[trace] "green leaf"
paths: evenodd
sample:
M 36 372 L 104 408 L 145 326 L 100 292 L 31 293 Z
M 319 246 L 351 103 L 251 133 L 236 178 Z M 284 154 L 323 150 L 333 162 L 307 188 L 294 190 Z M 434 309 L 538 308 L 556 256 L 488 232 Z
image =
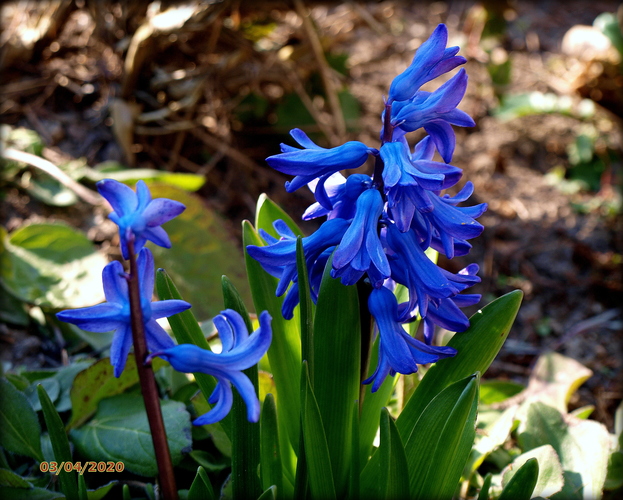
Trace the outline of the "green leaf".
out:
M 539 465 L 536 458 L 531 458 L 524 463 L 516 472 L 509 482 L 504 488 L 497 500 L 530 500 L 537 481 L 539 470 Z
M 313 388 L 323 423 L 329 451 L 336 495 L 340 498 L 344 498 L 348 491 L 352 432 L 351 433 L 353 403 L 359 399 L 360 379 L 360 359 L 361 331 L 357 287 L 343 285 L 339 279 L 331 278 L 332 258 L 326 263 L 317 301 L 314 321 L 313 344 L 314 358 L 313 377 Z
M 371 392 L 371 384 L 365 385 L 363 392 L 363 403 L 361 406 L 359 440 L 359 460 L 364 466 L 367 462 L 373 447 L 373 443 L 379 428 L 379 422 L 378 418 L 383 407 L 387 406 L 392 396 L 398 376 L 390 377 L 388 376 L 376 392 Z M 367 376 L 371 376 L 374 372 L 378 363 L 378 353 L 379 335 L 374 342 L 371 353 L 369 370 Z
M 297 271 L 299 291 L 300 330 L 301 340 L 301 354 L 303 360 L 307 360 L 310 372 L 310 378 L 313 385 L 314 377 L 314 349 L 313 345 L 314 309 L 312 302 L 309 285 L 308 272 L 305 259 L 302 237 L 299 235 L 297 238 L 296 248 L 297 258 Z
M 239 393 L 234 392 L 231 416 L 232 466 L 231 478 L 232 482 L 232 490 L 234 498 L 253 498 L 261 494 L 261 489 L 257 470 L 260 463 L 260 429 L 257 423 L 249 422 L 247 418 L 247 407 Z M 227 277 L 222 276 L 222 287 L 224 299 L 224 305 L 226 309 L 232 309 L 239 313 L 244 320 L 247 330 L 251 333 L 252 327 L 247 310 L 236 288 Z M 243 371 L 253 385 L 256 395 L 258 391 L 258 367 L 255 365 Z
M 519 308 L 524 293 L 518 290 L 509 293 L 495 300 L 473 315 L 470 319 L 470 326 L 467 331 L 455 334 L 447 345 L 453 347 L 458 351 L 454 357 L 440 360 L 429 369 L 397 420 L 397 426 L 404 440 L 405 434 L 410 432 L 422 412 L 432 399 L 446 387 L 455 382 L 478 372 L 484 374 L 502 346 L 509 332 Z
M 47 489 L 36 487 L 29 489 L 19 488 L 7 486 L 0 486 L 0 498 L 10 500 L 49 500 L 64 499 L 65 497 L 61 492 L 57 492 Z
M 401 439 L 394 422 L 388 411 L 384 408 L 381 413 L 380 428 L 380 445 L 379 449 L 380 459 L 380 468 L 377 480 L 379 483 L 379 499 L 400 499 L 409 497 L 409 474 L 406 453 Z
M 199 466 L 195 477 L 188 492 L 188 500 L 215 500 L 214 492 L 209 478 L 204 468 Z
M 477 500 L 488 500 L 489 498 L 489 490 L 491 485 L 492 479 L 492 475 L 491 473 L 487 473 L 484 479 L 483 484 L 478 495 Z
M 34 223 L 16 230 L 8 237 L 4 236 L 0 252 L 1 267 L 0 281 L 14 296 L 26 302 L 51 308 L 78 307 L 90 306 L 104 300 L 103 289 L 101 283 L 101 272 L 107 262 L 105 258 L 83 234 L 64 224 L 58 223 Z M 2 228 L 0 236 L 7 234 Z
M 164 268 L 175 282 L 181 294 L 191 304 L 195 316 L 201 320 L 215 316 L 220 312 L 221 296 L 218 286 L 222 275 L 226 274 L 240 291 L 246 294 L 246 282 L 242 264 L 243 260 L 241 252 L 222 218 L 216 213 L 208 208 L 199 196 L 171 186 L 156 184 L 149 186 L 153 197 L 161 197 L 177 200 L 187 207 L 182 214 L 163 225 L 170 238 L 173 247 L 168 249 L 149 244 L 154 256 L 156 267 Z M 242 295 L 246 299 L 250 297 Z
M 267 310 L 272 318 L 272 330 L 273 338 L 268 352 L 268 356 L 277 391 L 277 407 L 280 421 L 287 427 L 289 441 L 293 446 L 298 447 L 299 431 L 299 400 L 300 392 L 296 375 L 300 373 L 301 351 L 301 342 L 296 311 L 293 319 L 288 321 L 284 320 L 281 311 L 283 298 L 274 296 L 278 281 L 264 271 L 258 262 L 245 253 L 247 273 L 256 311 Z M 265 245 L 249 222 L 245 221 L 243 225 L 243 244 L 245 248 L 249 245 Z M 285 455 L 284 447 L 288 444 L 287 440 L 281 439 L 282 449 Z
M 404 439 L 410 480 L 411 497 L 420 499 L 439 498 L 451 498 L 457 486 L 469 454 L 475 433 L 476 410 L 478 401 L 478 391 L 479 375 L 472 375 L 449 386 L 433 399 L 421 415 L 408 438 Z
M 487 405 L 502 402 L 515 395 L 525 389 L 523 385 L 515 382 L 504 380 L 489 380 L 481 382 L 480 391 L 480 404 Z
M 0 487 L 8 486 L 16 488 L 30 489 L 34 486 L 28 481 L 19 475 L 8 469 L 0 468 Z
M 529 460 L 536 459 L 539 465 L 538 470 L 538 477 L 532 492 L 533 496 L 538 497 L 548 498 L 562 490 L 564 484 L 563 471 L 560 461 L 556 452 L 552 446 L 547 444 L 533 449 L 515 458 L 512 463 L 502 471 L 502 486 L 508 485 L 512 477 L 517 474 L 522 466 Z
M 128 356 L 125 369 L 117 379 L 113 374 L 113 369 L 109 358 L 104 358 L 78 373 L 74 379 L 70 392 L 72 415 L 67 425 L 67 429 L 78 427 L 88 420 L 96 411 L 100 400 L 122 393 L 139 382 L 134 355 L 131 352 Z M 161 367 L 166 363 L 161 360 L 155 359 L 155 365 Z
M 99 461 L 120 461 L 124 463 L 126 470 L 149 478 L 157 474 L 157 468 L 151 435 L 143 401 L 140 393 L 132 392 L 114 396 L 101 401 L 95 416 L 90 422 L 78 429 L 71 429 L 70 435 L 79 453 L 90 460 Z M 161 406 L 172 460 L 174 465 L 180 462 L 183 452 L 189 451 L 191 445 L 190 426 L 190 417 L 183 404 L 172 400 L 161 401 Z
M 268 393 L 264 401 L 261 414 L 260 431 L 261 446 L 260 467 L 261 486 L 263 490 L 267 490 L 270 486 L 275 485 L 277 494 L 283 498 L 283 480 L 282 465 L 279 444 L 279 436 L 277 418 L 277 413 L 274 396 Z
M 94 182 L 104 179 L 111 179 L 128 184 L 131 188 L 139 180 L 144 180 L 149 186 L 153 183 L 165 184 L 188 191 L 196 191 L 202 187 L 207 179 L 203 176 L 198 174 L 161 171 L 149 168 L 141 169 L 129 169 L 116 162 L 110 161 L 98 164 L 95 168 L 85 170 L 85 177 Z
M 476 439 L 467 464 L 465 473 L 467 478 L 480 466 L 487 456 L 497 448 L 505 443 L 513 427 L 517 410 L 517 406 L 513 406 L 503 411 L 481 411 L 478 416 L 478 428 L 481 434 Z M 492 413 L 497 416 L 493 421 L 487 425 L 480 425 L 482 418 L 487 413 Z
M 62 421 L 57 411 L 42 385 L 38 385 L 37 390 L 45 421 L 51 442 L 54 454 L 54 460 L 58 463 L 72 463 L 72 456 L 66 432 Z M 69 500 L 79 500 L 77 473 L 73 471 L 69 472 L 62 470 L 58 475 L 61 490 Z
M 565 482 L 564 489 L 553 497 L 564 499 L 571 498 L 600 499 L 605 481 L 610 448 L 610 435 L 604 425 L 594 421 L 574 419 L 568 415 L 564 417 L 557 409 L 536 401 L 529 406 L 526 419 L 520 423 L 517 433 L 520 446 L 525 452 L 550 443 L 558 455 L 564 472 Z
M 40 442 L 41 430 L 37 416 L 24 394 L 18 390 L 8 381 L 4 378 L 0 378 L 0 420 L 0 445 L 8 451 L 21 455 L 25 455 L 40 461 L 44 460 Z
M 258 498 L 258 500 L 273 500 L 277 498 L 277 487 L 275 486 L 271 486 L 265 490 Z
M 302 232 L 294 220 L 280 207 L 265 194 L 261 194 L 258 199 L 256 210 L 256 215 L 255 226 L 257 230 L 262 229 L 276 238 L 280 237 L 275 230 L 273 226 L 273 222 L 280 219 L 284 221 L 296 236 L 304 236 Z
M 116 481 L 112 481 L 108 483 L 95 489 L 85 491 L 87 495 L 85 500 L 101 500 L 106 497 L 108 493 L 112 488 L 114 486 L 119 482 Z M 80 476 L 79 474 L 79 479 L 80 483 L 84 483 L 84 475 Z
M 320 412 L 311 384 L 307 367 L 307 362 L 304 361 L 301 373 L 301 407 L 302 426 L 308 478 L 311 497 L 326 500 L 331 500 L 336 498 L 328 445 Z
M 71 190 L 64 186 L 55 179 L 45 174 L 38 172 L 33 175 L 28 170 L 22 174 L 19 185 L 27 191 L 30 195 L 48 205 L 59 207 L 66 207 L 75 204 L 78 200 L 78 196 Z
M 610 455 L 608 463 L 607 474 L 604 486 L 604 490 L 614 490 L 623 487 L 623 453 L 620 451 L 615 451 Z
M 592 371 L 577 361 L 573 359 L 554 352 L 549 352 L 540 356 L 530 375 L 528 386 L 521 395 L 522 399 L 526 401 L 520 414 L 521 420 L 528 406 L 533 402 L 540 401 L 555 408 L 563 414 L 567 412 L 568 402 L 577 389 L 581 385 L 592 375 Z
M 40 411 L 42 408 L 38 393 L 38 387 L 40 384 L 44 388 L 49 399 L 54 402 L 58 399 L 61 391 L 61 387 L 59 382 L 54 376 L 36 381 L 28 386 L 24 391 L 24 393 L 35 411 Z

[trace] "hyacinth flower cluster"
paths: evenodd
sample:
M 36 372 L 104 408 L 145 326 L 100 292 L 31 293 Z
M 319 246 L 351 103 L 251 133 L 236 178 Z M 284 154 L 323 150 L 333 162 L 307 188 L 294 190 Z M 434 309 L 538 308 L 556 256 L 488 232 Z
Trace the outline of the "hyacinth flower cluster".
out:
M 267 158 L 268 164 L 277 170 L 295 177 L 284 186 L 289 193 L 307 185 L 317 200 L 304 213 L 303 220 L 327 217 L 316 232 L 302 239 L 312 298 L 317 300 L 322 274 L 328 261 L 332 257 L 331 275 L 347 286 L 366 279 L 372 287 L 367 304 L 380 336 L 377 370 L 363 383 L 371 383 L 375 392 L 388 375 L 415 373 L 418 364 L 430 363 L 457 354 L 454 348 L 433 345 L 436 326 L 457 332 L 465 331 L 470 323 L 461 308 L 479 302 L 480 295 L 461 293 L 479 281 L 477 265 L 473 264 L 455 274 L 438 267 L 425 253 L 430 248 L 450 258 L 466 255 L 471 247 L 469 240 L 481 234 L 483 226 L 475 220 L 486 210 L 486 204 L 459 206 L 472 195 L 473 185 L 469 181 L 453 197 L 441 192 L 458 184 L 462 170 L 450 164 L 455 149 L 456 137 L 452 126 L 474 127 L 473 118 L 457 108 L 466 91 L 467 75 L 463 68 L 433 92 L 420 90 L 423 85 L 465 63 L 466 59 L 458 55 L 459 47 L 447 47 L 448 29 L 441 23 L 418 49 L 409 67 L 392 81 L 385 104 L 379 149 L 352 140 L 329 150 L 316 144 L 300 129 L 291 130 L 291 135 L 301 148 L 281 144 L 282 153 Z M 248 246 L 247 251 L 266 271 L 280 280 L 275 294 L 285 296 L 282 311 L 284 317 L 291 318 L 299 299 L 296 265 L 296 237 L 281 220 L 273 224 L 280 238 L 261 232 L 267 246 Z M 406 333 L 403 325 L 418 318 L 422 319 L 424 342 Z M 373 175 L 357 173 L 344 177 L 339 171 L 361 168 L 371 156 L 375 163 Z M 406 135 L 422 128 L 427 135 L 411 148 Z M 398 283 L 408 289 L 408 300 L 398 304 L 394 290 Z M 442 161 L 433 160 L 437 151 Z
M 230 309 L 223 311 L 213 319 L 222 343 L 222 352 L 217 354 L 190 344 L 177 345 L 157 321 L 189 309 L 192 305 L 182 300 L 152 301 L 155 271 L 153 254 L 144 246 L 147 240 L 166 248 L 171 248 L 170 239 L 161 225 L 185 211 L 185 206 L 177 201 L 164 198 L 153 199 L 145 181 L 138 181 L 135 192 L 129 187 L 110 178 L 97 182 L 97 189 L 113 208 L 109 218 L 119 226 L 122 255 L 126 259 L 136 258 L 140 296 L 140 304 L 148 356 L 146 362 L 157 356 L 169 361 L 174 369 L 181 372 L 199 372 L 213 375 L 218 382 L 209 402 L 214 405 L 212 410 L 194 421 L 195 426 L 219 421 L 229 413 L 232 405 L 232 383 L 236 388 L 247 405 L 249 421 L 257 422 L 259 418 L 259 402 L 252 383 L 242 371 L 257 364 L 268 348 L 272 339 L 271 319 L 267 312 L 260 314 L 260 328 L 250 335 L 240 313 Z M 101 332 L 114 331 L 110 352 L 110 359 L 116 378 L 122 374 L 133 343 L 129 277 L 120 261 L 113 261 L 104 267 L 102 278 L 106 302 L 94 306 L 58 312 L 57 318 L 88 331 Z

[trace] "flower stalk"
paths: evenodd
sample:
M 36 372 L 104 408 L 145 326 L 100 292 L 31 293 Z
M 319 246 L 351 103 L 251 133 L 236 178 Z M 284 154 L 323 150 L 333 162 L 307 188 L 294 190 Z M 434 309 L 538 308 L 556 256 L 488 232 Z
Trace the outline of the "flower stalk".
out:
M 134 240 L 132 236 L 127 240 L 130 268 L 130 272 L 127 278 L 128 283 L 132 336 L 136 362 L 141 389 L 153 442 L 158 470 L 162 495 L 165 500 L 177 500 L 178 496 L 172 461 L 169 449 L 164 422 L 161 410 L 157 385 L 151 363 L 145 363 L 148 354 L 141 303 L 138 268 L 134 248 Z

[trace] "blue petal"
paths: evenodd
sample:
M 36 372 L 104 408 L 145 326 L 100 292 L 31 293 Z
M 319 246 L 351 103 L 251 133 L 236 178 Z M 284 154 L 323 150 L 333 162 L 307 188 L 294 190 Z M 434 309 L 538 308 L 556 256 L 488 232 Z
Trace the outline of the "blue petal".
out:
M 136 195 L 132 189 L 126 185 L 117 181 L 110 179 L 104 179 L 96 183 L 97 190 L 110 204 L 117 215 L 122 217 L 132 212 L 136 209 L 138 203 Z
M 127 357 L 132 346 L 132 331 L 128 322 L 118 329 L 116 331 L 114 335 L 110 351 L 110 356 L 111 364 L 114 368 L 114 376 L 118 378 L 122 373 L 127 361 Z
M 108 302 L 89 307 L 70 310 L 59 311 L 56 316 L 59 320 L 76 325 L 84 330 L 99 333 L 108 332 L 119 328 L 127 319 L 128 312 L 123 310 L 122 305 Z
M 152 199 L 151 194 L 148 187 L 143 179 L 137 181 L 136 185 L 137 207 L 137 212 L 142 212 L 145 210 Z
M 216 402 L 216 404 L 209 412 L 194 420 L 192 425 L 207 425 L 215 423 L 225 418 L 231 409 L 233 401 L 233 394 L 230 382 L 228 380 L 219 378 L 219 382 L 210 398 L 211 402 Z M 216 401 L 213 400 L 213 396 L 217 395 Z
M 189 309 L 192 305 L 187 302 L 182 300 L 172 299 L 167 300 L 152 302 L 151 305 L 152 318 L 157 319 L 165 317 L 169 317 Z
M 102 279 L 105 296 L 108 302 L 120 304 L 126 303 L 129 297 L 128 292 L 128 286 L 123 265 L 118 261 L 112 261 L 105 266 L 102 272 Z
M 454 152 L 456 141 L 455 134 L 450 124 L 443 120 L 440 119 L 426 122 L 423 126 L 426 131 L 430 135 L 443 159 L 446 163 L 450 162 Z
M 150 227 L 158 226 L 169 221 L 184 211 L 186 207 L 181 203 L 177 201 L 164 198 L 158 198 L 151 201 L 145 209 L 142 215 L 147 222 L 147 226 Z
M 175 343 L 169 335 L 158 323 L 155 319 L 150 319 L 145 322 L 145 331 L 147 346 L 149 351 L 159 351 L 175 347 Z

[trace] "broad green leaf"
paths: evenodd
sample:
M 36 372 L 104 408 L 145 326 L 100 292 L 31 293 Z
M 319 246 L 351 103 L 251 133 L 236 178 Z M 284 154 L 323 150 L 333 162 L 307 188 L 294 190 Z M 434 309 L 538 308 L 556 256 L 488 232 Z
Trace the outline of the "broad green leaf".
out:
M 533 496 L 547 498 L 562 490 L 564 483 L 562 466 L 554 448 L 550 445 L 543 445 L 520 455 L 506 468 L 502 472 L 502 485 L 506 486 L 528 460 L 532 459 L 536 459 L 539 465 L 537 481 L 532 492 Z
M 21 455 L 25 455 L 40 461 L 44 460 L 40 442 L 41 430 L 37 416 L 25 395 L 4 378 L 0 378 L 0 420 L 0 446 L 9 451 Z
M 104 300 L 103 289 L 101 283 L 101 272 L 107 262 L 105 258 L 83 234 L 64 224 L 58 223 L 35 223 L 23 227 L 2 238 L 3 242 L 0 246 L 0 256 L 1 262 L 0 281 L 13 295 L 26 302 L 50 308 L 81 307 L 93 305 Z M 3 228 L 0 235 L 7 234 Z
M 55 179 L 38 171 L 34 176 L 28 170 L 22 174 L 20 181 L 20 186 L 27 191 L 30 195 L 48 205 L 59 207 L 65 207 L 73 205 L 78 201 L 78 196 L 71 190 L 61 184 Z
M 313 377 L 313 389 L 318 405 L 328 445 L 336 495 L 342 499 L 348 491 L 349 468 L 352 449 L 351 434 L 353 403 L 359 399 L 360 381 L 360 359 L 361 333 L 359 303 L 356 287 L 342 285 L 339 279 L 331 278 L 332 258 L 326 264 L 319 292 L 314 320 L 313 343 L 314 358 Z
M 328 445 L 320 412 L 311 384 L 306 362 L 303 362 L 303 370 L 301 370 L 301 405 L 302 431 L 303 435 L 308 478 L 311 497 L 326 500 L 336 499 L 336 494 L 334 484 Z
M 19 488 L 8 486 L 0 486 L 0 498 L 10 500 L 50 500 L 63 499 L 66 497 L 60 492 L 56 492 L 51 490 L 38 487 L 34 487 L 30 489 Z
M 301 230 L 291 217 L 280 207 L 269 198 L 266 194 L 261 194 L 258 199 L 256 210 L 256 214 L 255 227 L 258 231 L 262 229 L 276 238 L 280 237 L 276 232 L 273 226 L 273 222 L 280 219 L 283 220 L 294 233 L 295 235 L 304 236 Z
M 72 415 L 67 425 L 67 429 L 78 427 L 88 420 L 96 411 L 100 400 L 122 393 L 139 382 L 137 366 L 132 352 L 128 357 L 125 369 L 117 379 L 113 374 L 113 369 L 109 358 L 103 358 L 76 375 L 70 392 Z M 162 366 L 166 363 L 157 358 L 153 360 L 157 366 Z
M 348 498 L 351 500 L 359 499 L 361 497 L 360 488 L 361 461 L 359 455 L 360 451 L 359 428 L 359 401 L 355 401 L 353 404 L 352 419 L 351 431 L 352 439 L 351 438 L 352 446 L 350 472 L 350 481 Z
M 403 444 L 394 422 L 387 409 L 383 409 L 381 414 L 380 427 L 380 444 L 379 448 L 380 460 L 380 468 L 377 480 L 379 484 L 379 499 L 400 499 L 409 497 L 409 474 L 406 454 Z
M 214 492 L 209 478 L 203 467 L 199 466 L 197 469 L 197 473 L 188 492 L 187 500 L 214 500 L 215 498 Z
M 498 498 L 498 500 L 529 500 L 533 498 L 532 494 L 536 485 L 539 472 L 539 464 L 536 458 L 531 458 L 525 462 L 509 481 Z
M 42 385 L 38 385 L 38 394 L 46 425 L 50 438 L 54 454 L 54 460 L 58 463 L 71 463 L 72 459 L 72 455 L 67 435 L 62 421 L 57 411 Z M 73 471 L 69 472 L 63 470 L 58 475 L 61 490 L 69 500 L 78 500 L 80 496 L 78 490 L 78 486 L 77 473 Z
M 524 386 L 515 382 L 504 380 L 488 380 L 481 382 L 480 391 L 480 404 L 487 405 L 504 401 L 525 389 Z
M 314 376 L 314 349 L 313 345 L 314 311 L 311 298 L 308 274 L 302 241 L 302 237 L 298 235 L 296 244 L 297 260 L 297 270 L 299 293 L 300 330 L 301 342 L 301 351 L 302 359 L 308 361 L 308 365 L 310 372 L 310 377 L 313 386 Z
M 537 401 L 529 406 L 526 419 L 521 421 L 517 433 L 520 446 L 525 452 L 550 443 L 560 459 L 565 478 L 565 487 L 554 498 L 567 498 L 600 499 L 604 485 L 610 451 L 610 435 L 604 425 L 594 421 L 574 419 L 568 415 L 564 417 L 557 409 Z
M 370 384 L 363 386 L 363 402 L 361 406 L 360 419 L 359 425 L 360 429 L 359 434 L 359 457 L 361 465 L 365 467 L 373 447 L 373 443 L 379 428 L 379 416 L 382 408 L 388 405 L 398 378 L 397 376 L 391 377 L 388 376 L 376 392 L 371 392 L 372 385 Z M 378 351 L 379 337 L 378 335 L 373 344 L 370 359 L 370 364 L 367 376 L 371 376 L 375 371 L 378 361 Z
M 478 372 L 484 374 L 502 346 L 509 332 L 519 308 L 523 294 L 520 290 L 509 293 L 495 300 L 473 315 L 470 319 L 470 326 L 466 332 L 454 334 L 448 345 L 457 349 L 457 354 L 453 357 L 440 360 L 431 367 L 423 378 L 397 420 L 397 426 L 404 440 L 429 402 L 446 387 L 455 382 Z
M 44 388 L 49 399 L 54 402 L 58 399 L 61 391 L 61 387 L 59 381 L 52 376 L 52 377 L 42 379 L 34 382 L 27 387 L 24 392 L 34 410 L 39 411 L 42 409 L 38 393 L 38 386 L 40 385 Z
M 528 386 L 521 395 L 522 399 L 526 402 L 520 412 L 520 419 L 522 419 L 529 405 L 534 402 L 540 401 L 557 409 L 562 413 L 566 413 L 569 400 L 576 390 L 582 384 L 592 375 L 592 371 L 580 363 L 573 359 L 554 352 L 549 352 L 540 356 L 530 375 Z
M 279 420 L 287 426 L 289 442 L 294 446 L 298 448 L 299 430 L 299 386 L 297 379 L 300 372 L 301 352 L 301 342 L 299 330 L 298 317 L 296 311 L 293 319 L 288 321 L 284 320 L 281 311 L 283 298 L 274 296 L 277 285 L 277 279 L 266 273 L 258 262 L 245 253 L 247 272 L 256 312 L 267 310 L 272 318 L 272 330 L 273 338 L 268 352 L 268 356 L 277 391 L 277 395 Z M 243 224 L 243 244 L 245 248 L 249 245 L 260 245 L 264 244 L 257 233 L 247 220 Z M 284 447 L 289 443 L 286 439 L 281 439 L 282 451 L 286 454 Z
M 451 358 L 442 359 L 430 368 L 419 384 L 397 419 L 396 424 L 403 440 L 406 441 L 424 409 L 444 388 L 477 372 L 485 373 L 502 346 L 510 330 L 520 305 L 523 293 L 519 290 L 509 293 L 495 300 L 473 315 L 470 319 L 470 326 L 468 330 L 454 335 L 448 344 L 458 350 L 457 355 Z M 378 466 L 378 458 L 375 452 L 367 466 L 374 467 Z
M 489 412 L 497 415 L 493 422 L 488 425 L 481 426 L 480 423 L 485 412 L 480 412 L 478 416 L 478 428 L 481 436 L 477 436 L 467 464 L 465 473 L 467 477 L 479 467 L 487 456 L 497 448 L 505 443 L 513 427 L 517 410 L 517 406 L 513 406 L 503 411 L 495 411 Z
M 174 281 L 182 296 L 193 305 L 192 309 L 196 317 L 202 320 L 214 316 L 220 312 L 221 296 L 219 286 L 221 275 L 226 274 L 241 292 L 246 294 L 246 282 L 242 265 L 243 259 L 241 251 L 231 236 L 224 221 L 218 214 L 208 208 L 199 196 L 174 187 L 160 184 L 150 185 L 152 196 L 173 199 L 184 204 L 187 208 L 184 212 L 163 226 L 170 238 L 173 247 L 168 249 L 148 244 L 154 255 L 156 267 L 164 268 Z M 250 297 L 244 296 L 245 300 Z
M 34 486 L 28 481 L 19 475 L 8 469 L 0 468 L 0 487 L 8 486 L 16 488 L 30 489 Z
M 139 393 L 132 392 L 118 395 L 100 401 L 95 417 L 88 423 L 80 428 L 71 430 L 70 435 L 77 450 L 81 455 L 95 461 L 120 461 L 124 463 L 126 470 L 149 478 L 157 474 L 157 468 L 151 435 L 143 401 Z M 174 465 L 180 462 L 183 452 L 189 451 L 191 445 L 190 430 L 190 417 L 183 404 L 172 400 L 160 401 L 172 460 Z
M 620 451 L 615 451 L 609 456 L 607 474 L 604 486 L 604 490 L 614 490 L 623 487 L 623 453 Z
M 258 496 L 261 492 L 261 487 L 257 471 L 260 461 L 260 433 L 259 424 L 247 421 L 247 406 L 236 390 L 233 397 L 231 416 L 232 466 L 232 491 L 235 498 L 252 498 Z M 222 276 L 222 287 L 225 309 L 232 309 L 239 313 L 243 319 L 248 331 L 252 333 L 252 325 L 246 308 L 236 288 L 226 276 Z M 253 385 L 256 395 L 258 391 L 258 367 L 255 365 L 243 371 Z
M 82 500 L 101 500 L 106 497 L 108 493 L 117 483 L 117 481 L 112 481 L 108 483 L 95 489 L 89 490 L 86 491 L 86 499 L 83 498 Z M 80 483 L 84 483 L 84 475 L 80 476 L 79 474 L 79 479 Z
M 190 173 L 185 173 L 161 171 L 153 169 L 128 169 L 115 162 L 106 162 L 98 164 L 95 168 L 85 169 L 85 177 L 94 182 L 104 179 L 111 179 L 128 184 L 131 188 L 139 180 L 143 180 L 149 184 L 156 183 L 173 186 L 188 191 L 196 191 L 203 186 L 206 180 L 204 176 Z
M 422 413 L 411 433 L 404 439 L 410 480 L 411 497 L 420 499 L 441 498 L 451 498 L 458 484 L 474 438 L 479 376 L 476 374 L 454 383 L 442 391 L 431 402 Z
M 22 327 L 27 327 L 30 322 L 30 317 L 26 311 L 24 302 L 16 298 L 7 290 L 3 289 L 0 282 L 0 321 Z M 1 241 L 3 232 L 3 228 L 0 232 L 0 257 L 1 259 L 3 245 Z
M 277 418 L 277 411 L 273 394 L 268 394 L 264 401 L 261 416 L 260 428 L 261 444 L 260 474 L 261 480 L 261 486 L 263 490 L 267 490 L 272 484 L 276 486 L 277 495 L 283 498 L 283 475 L 279 444 L 279 436 Z

